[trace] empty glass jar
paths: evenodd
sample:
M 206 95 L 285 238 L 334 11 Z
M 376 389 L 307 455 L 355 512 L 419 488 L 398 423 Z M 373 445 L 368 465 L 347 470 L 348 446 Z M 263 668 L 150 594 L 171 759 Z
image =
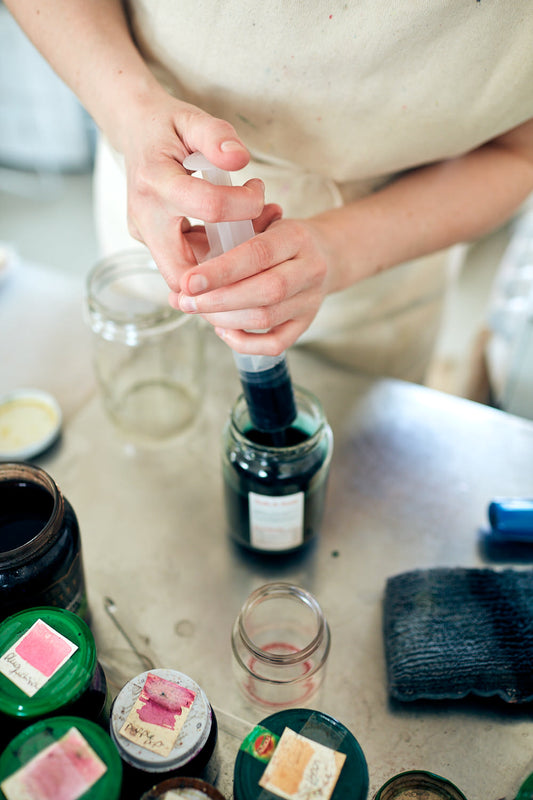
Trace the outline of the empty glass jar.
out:
M 203 390 L 204 359 L 203 344 L 204 323 L 199 317 L 185 314 L 170 307 L 168 300 L 169 290 L 148 251 L 138 250 L 120 252 L 97 263 L 89 274 L 87 284 L 87 308 L 89 321 L 93 332 L 95 373 L 101 389 L 104 407 L 119 431 L 131 442 L 144 445 L 168 443 L 192 423 L 201 405 Z
M 316 696 L 323 683 L 330 646 L 330 634 L 328 625 L 320 606 L 312 594 L 300 587 L 284 582 L 275 582 L 259 587 L 248 597 L 235 622 L 232 633 L 232 646 L 234 671 L 239 687 L 247 700 L 256 705 L 273 709 L 279 709 L 295 706 L 307 706 Z

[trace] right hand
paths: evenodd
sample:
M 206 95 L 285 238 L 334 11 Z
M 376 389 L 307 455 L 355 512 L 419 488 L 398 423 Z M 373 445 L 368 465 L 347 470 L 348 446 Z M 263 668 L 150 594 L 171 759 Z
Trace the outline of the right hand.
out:
M 137 119 L 128 125 L 127 133 L 119 144 L 125 159 L 128 197 L 128 224 L 131 235 L 147 246 L 171 291 L 179 291 L 180 280 L 184 272 L 207 257 L 208 245 L 203 226 L 191 227 L 188 217 L 210 222 L 243 219 L 255 219 L 265 214 L 263 182 L 257 179 L 250 180 L 244 186 L 222 187 L 194 177 L 181 165 L 185 157 L 198 149 L 218 168 L 230 171 L 241 169 L 249 162 L 249 153 L 229 122 L 213 117 L 192 105 L 177 100 L 163 91 L 137 112 Z

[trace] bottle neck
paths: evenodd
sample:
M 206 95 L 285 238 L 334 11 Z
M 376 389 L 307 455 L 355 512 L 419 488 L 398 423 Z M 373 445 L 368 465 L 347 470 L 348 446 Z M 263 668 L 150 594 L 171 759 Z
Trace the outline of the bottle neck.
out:
M 294 395 L 297 414 L 290 428 L 285 431 L 283 443 L 278 445 L 272 436 L 256 429 L 251 418 L 246 398 L 242 394 L 237 400 L 231 412 L 229 424 L 233 438 L 241 447 L 275 455 L 288 459 L 301 456 L 314 448 L 321 438 L 327 424 L 323 410 L 319 402 L 310 392 L 295 386 Z

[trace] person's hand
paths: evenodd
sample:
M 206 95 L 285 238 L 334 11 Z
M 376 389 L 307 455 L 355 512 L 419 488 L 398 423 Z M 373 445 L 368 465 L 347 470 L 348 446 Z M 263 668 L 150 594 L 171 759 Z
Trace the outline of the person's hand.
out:
M 332 261 L 325 225 L 317 220 L 280 219 L 280 208 L 266 205 L 262 215 L 254 223 L 257 236 L 227 252 L 192 268 L 182 276 L 180 287 L 181 291 L 170 295 L 170 304 L 188 313 L 198 313 L 214 326 L 217 334 L 237 352 L 278 355 L 295 342 L 312 322 L 329 288 L 329 273 Z M 264 333 L 254 333 L 250 331 L 267 331 Z
M 223 120 L 215 118 L 195 107 L 177 100 L 162 91 L 155 94 L 149 105 L 135 111 L 139 118 L 130 119 L 126 134 L 121 138 L 120 147 L 125 159 L 128 197 L 128 224 L 131 235 L 146 245 L 171 290 L 179 291 L 181 278 L 184 272 L 206 256 L 207 243 L 203 227 L 191 228 L 188 217 L 214 222 L 225 220 L 256 219 L 264 210 L 264 187 L 262 181 L 253 178 L 243 186 L 225 187 L 215 186 L 190 174 L 182 165 L 184 158 L 198 149 L 217 167 L 230 171 L 241 169 L 249 160 L 248 152 L 231 125 Z

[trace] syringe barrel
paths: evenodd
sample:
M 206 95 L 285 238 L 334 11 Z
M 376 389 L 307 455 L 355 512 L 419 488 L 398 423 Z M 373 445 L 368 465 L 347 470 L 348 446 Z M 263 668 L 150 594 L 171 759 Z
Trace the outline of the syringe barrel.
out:
M 297 413 L 287 361 L 284 353 L 274 356 L 241 354 L 234 351 L 234 357 L 239 373 L 243 390 L 248 406 L 251 420 L 255 427 L 263 431 L 280 431 L 289 427 L 296 417 Z M 241 244 L 254 236 L 252 220 L 239 220 L 214 223 L 204 223 L 210 247 L 209 257 L 215 257 Z M 200 153 L 193 153 L 182 162 L 186 168 L 201 172 L 203 178 L 216 185 L 231 186 L 231 179 L 228 173 L 215 167 Z
M 244 356 L 235 353 L 235 360 L 238 367 L 243 393 L 247 402 L 250 418 L 254 427 L 261 431 L 270 432 L 282 431 L 290 427 L 296 417 L 297 411 L 293 393 L 292 383 L 285 354 L 275 357 L 264 357 L 260 369 L 246 369 L 246 362 L 261 358 L 260 356 Z

